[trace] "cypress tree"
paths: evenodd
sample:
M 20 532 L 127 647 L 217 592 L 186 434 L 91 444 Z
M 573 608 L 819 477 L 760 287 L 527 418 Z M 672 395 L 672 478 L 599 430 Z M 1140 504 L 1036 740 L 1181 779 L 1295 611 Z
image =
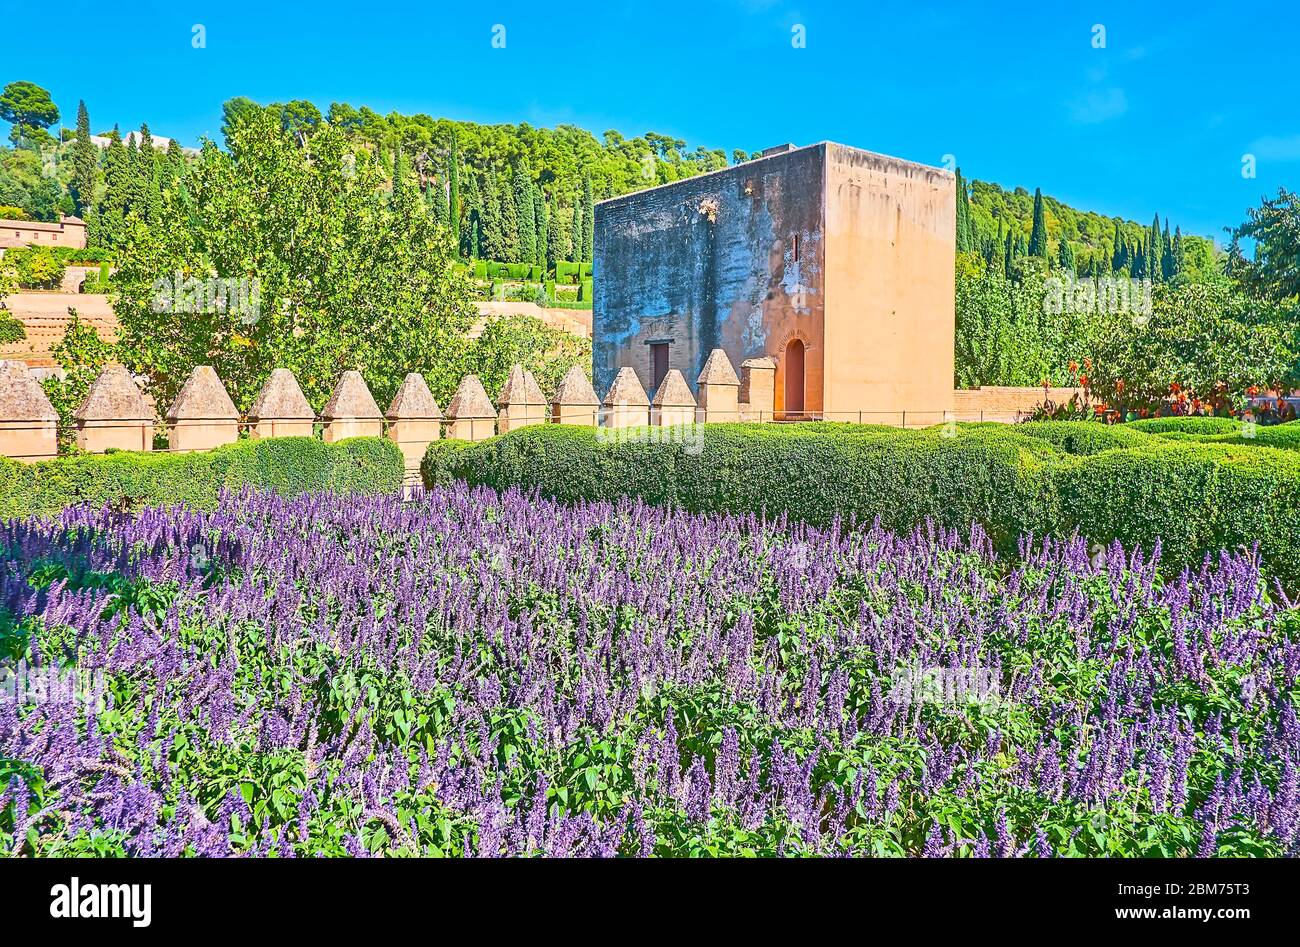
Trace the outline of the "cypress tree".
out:
M 1009 231 L 1006 235 L 1003 262 L 1003 272 L 1006 277 L 1010 278 L 1013 272 L 1013 267 L 1016 247 L 1013 234 Z
M 85 102 L 79 102 L 73 158 L 72 194 L 77 215 L 84 217 L 93 208 L 98 167 L 98 152 L 91 140 L 88 112 Z
M 1075 257 L 1072 246 L 1068 240 L 1063 237 L 1059 242 L 1058 253 L 1058 260 L 1060 267 L 1071 274 L 1075 274 L 1076 266 Z
M 530 188 L 532 196 L 536 246 L 534 258 L 531 262 L 545 269 L 547 257 L 548 223 L 547 210 L 542 190 L 539 186 L 532 184 Z
M 458 137 L 454 127 L 452 132 L 447 172 L 448 186 L 448 208 L 449 222 L 455 245 L 460 246 L 460 221 L 461 217 L 459 187 L 459 168 Z
M 1183 272 L 1185 261 L 1185 249 L 1180 227 L 1176 227 L 1172 245 L 1173 267 L 1173 271 L 1175 275 Z
M 393 206 L 399 206 L 406 197 L 409 175 L 409 164 L 404 151 L 399 148 L 395 155 L 392 171 L 392 200 Z
M 513 191 L 514 203 L 517 220 L 518 245 L 516 262 L 531 263 L 535 261 L 537 247 L 534 203 L 532 197 L 531 182 L 529 174 L 517 167 L 513 175 Z
M 1169 234 L 1169 217 L 1165 217 L 1165 232 L 1160 241 L 1160 275 L 1163 280 L 1171 280 L 1174 276 L 1174 243 Z
M 547 222 L 546 233 L 546 242 L 547 252 L 545 264 L 549 272 L 554 270 L 556 262 L 564 257 L 561 245 L 561 232 L 558 209 L 551 204 L 545 205 Z
M 956 171 L 956 249 L 958 253 L 971 251 L 976 248 L 970 214 L 970 206 L 965 182 L 959 167 Z
M 1126 258 L 1125 237 L 1118 221 L 1116 221 L 1114 227 L 1113 246 L 1112 253 L 1111 266 L 1112 272 L 1118 271 L 1125 266 L 1127 262 Z
M 502 176 L 497 181 L 502 257 L 496 258 L 503 262 L 520 262 L 520 252 L 519 215 L 512 181 Z
M 465 227 L 460 233 L 460 246 L 462 255 L 470 259 L 482 258 L 481 231 L 481 221 L 482 211 L 480 194 L 475 175 L 471 172 L 467 177 L 464 200 L 465 212 Z
M 594 203 L 591 179 L 586 176 L 583 185 L 582 261 L 587 262 L 592 262 L 594 246 Z
M 110 143 L 104 154 L 104 193 L 96 205 L 94 218 L 95 240 L 96 245 L 109 248 L 117 248 L 125 238 L 125 221 L 129 196 L 131 169 L 129 152 L 123 144 L 120 133 L 115 128 L 110 135 Z
M 429 183 L 431 209 L 436 220 L 441 226 L 451 227 L 451 220 L 446 186 L 441 179 L 436 178 Z M 459 245 L 459 239 L 453 235 L 457 248 Z
M 1159 280 L 1161 275 L 1161 255 L 1160 251 L 1161 243 L 1161 231 L 1159 215 L 1155 214 L 1144 248 L 1144 269 L 1146 277 L 1154 282 Z
M 485 179 L 482 198 L 481 231 L 481 250 L 483 257 L 489 260 L 500 262 L 505 260 L 508 247 L 504 230 L 503 211 L 498 183 L 494 172 L 489 172 Z
M 568 257 L 571 262 L 578 262 L 581 258 L 583 228 L 582 223 L 583 214 L 579 201 L 575 201 L 570 230 L 570 242 L 568 248 Z
M 1033 224 L 1028 246 L 1028 255 L 1045 258 L 1049 257 L 1048 238 L 1044 206 L 1040 187 L 1036 188 L 1033 209 Z

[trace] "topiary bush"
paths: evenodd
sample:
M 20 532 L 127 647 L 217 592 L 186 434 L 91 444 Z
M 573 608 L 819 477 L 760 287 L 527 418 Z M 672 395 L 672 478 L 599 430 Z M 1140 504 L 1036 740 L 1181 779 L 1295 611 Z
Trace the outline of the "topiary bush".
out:
M 1148 446 L 1160 443 L 1149 434 L 1134 430 L 1130 426 L 1101 424 L 1094 421 L 1040 421 L 1018 424 L 1015 429 L 1019 433 L 1047 441 L 1071 455 L 1089 455 L 1115 449 Z
M 400 449 L 387 438 L 354 438 L 330 445 L 309 437 L 241 441 L 209 451 L 187 454 L 119 451 L 101 455 L 76 455 L 28 464 L 0 458 L 0 517 L 55 513 L 75 503 L 128 507 L 185 505 L 204 510 L 214 507 L 221 491 L 249 486 L 290 496 L 306 492 L 383 493 L 400 489 L 405 467 Z
M 1175 416 L 1144 419 L 1127 423 L 1123 427 L 1149 434 L 1217 435 L 1234 433 L 1240 430 L 1242 424 L 1237 419 L 1218 417 L 1186 416 Z

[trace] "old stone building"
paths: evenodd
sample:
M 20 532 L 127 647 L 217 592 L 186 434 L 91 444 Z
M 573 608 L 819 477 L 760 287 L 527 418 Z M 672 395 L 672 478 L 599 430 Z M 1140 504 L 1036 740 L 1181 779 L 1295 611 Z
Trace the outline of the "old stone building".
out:
M 599 203 L 595 215 L 593 358 L 596 390 L 607 391 L 622 368 L 632 368 L 652 398 L 671 369 L 694 381 L 714 348 L 722 348 L 735 366 L 763 356 L 775 361 L 775 415 L 870 421 L 915 424 L 935 424 L 953 409 L 955 182 L 950 172 L 827 142 L 771 149 L 755 161 Z

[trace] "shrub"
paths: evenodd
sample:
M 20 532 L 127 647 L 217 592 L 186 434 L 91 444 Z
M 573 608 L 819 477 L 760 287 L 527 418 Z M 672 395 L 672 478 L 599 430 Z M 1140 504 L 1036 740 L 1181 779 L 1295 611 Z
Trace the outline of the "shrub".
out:
M 186 505 L 201 509 L 214 508 L 221 490 L 256 487 L 289 496 L 306 492 L 379 493 L 399 490 L 403 477 L 403 459 L 399 448 L 386 438 L 353 438 L 329 445 L 311 438 L 282 438 L 265 440 L 245 440 L 209 451 L 189 454 L 129 452 L 61 457 L 29 465 L 0 458 L 0 517 L 49 514 L 78 503 L 127 507 Z
M 764 513 L 824 525 L 839 519 L 880 520 L 888 528 L 908 529 L 927 518 L 954 527 L 981 521 L 1002 547 L 1012 549 L 1019 534 L 1035 529 L 1047 513 L 1040 508 L 1039 476 L 1042 466 L 1060 454 L 1052 445 L 1005 430 L 979 430 L 949 440 L 936 430 L 912 432 L 866 427 L 838 434 L 757 424 L 713 424 L 694 429 L 702 441 L 688 444 L 652 443 L 649 431 L 629 431 L 616 440 L 602 441 L 594 429 L 563 425 L 534 426 L 467 447 L 446 440 L 431 444 L 423 466 L 426 485 L 461 479 L 502 489 L 517 485 L 568 502 L 586 499 L 612 500 L 625 495 L 640 497 L 651 503 L 678 505 L 690 510 Z
M 1150 418 L 1127 423 L 1124 427 L 1150 434 L 1159 434 L 1216 435 L 1236 432 L 1240 430 L 1240 422 L 1234 418 L 1190 416 L 1174 416 L 1168 417 Z
M 1164 561 L 1174 567 L 1196 565 L 1207 553 L 1259 543 L 1264 564 L 1290 587 L 1300 580 L 1300 455 L 1264 446 L 1179 442 L 1082 421 L 1025 425 L 959 425 L 956 437 L 945 437 L 942 427 L 916 431 L 853 425 L 773 425 L 713 424 L 694 429 L 690 444 L 652 443 L 647 432 L 630 431 L 615 439 L 600 439 L 593 428 L 537 425 L 473 445 L 442 441 L 431 444 L 423 468 L 426 484 L 444 484 L 457 479 L 501 489 L 516 486 L 571 503 L 583 499 L 612 500 L 625 495 L 693 510 L 785 515 L 817 526 L 850 519 L 904 531 L 928 520 L 959 529 L 978 521 L 1003 551 L 1015 551 L 1018 538 L 1029 533 L 1064 537 L 1077 532 L 1095 542 L 1164 547 Z
M 65 264 L 50 248 L 37 246 L 9 250 L 7 254 L 8 261 L 12 266 L 18 287 L 34 289 L 56 289 L 61 284 L 66 268 Z
M 1053 444 L 1070 455 L 1087 455 L 1120 448 L 1151 446 L 1154 439 L 1148 434 L 1119 425 L 1109 425 L 1091 421 L 1042 421 L 1025 423 L 1015 426 L 1017 431 L 1028 436 L 1038 438 Z

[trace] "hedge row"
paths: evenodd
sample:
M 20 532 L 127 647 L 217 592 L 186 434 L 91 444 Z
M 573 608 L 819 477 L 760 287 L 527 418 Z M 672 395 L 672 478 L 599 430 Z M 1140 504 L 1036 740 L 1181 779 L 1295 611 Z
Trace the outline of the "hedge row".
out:
M 916 431 L 846 425 L 710 425 L 698 427 L 687 444 L 639 443 L 636 431 L 616 441 L 599 441 L 594 429 L 555 425 L 530 427 L 477 444 L 443 441 L 432 443 L 422 466 L 427 485 L 460 479 L 501 489 L 516 486 L 570 502 L 582 499 L 611 500 L 628 495 L 698 511 L 755 512 L 825 525 L 838 517 L 907 531 L 927 519 L 957 529 L 979 521 L 1003 551 L 1014 551 L 1019 536 L 1079 533 L 1092 541 L 1150 548 L 1161 539 L 1165 561 L 1177 566 L 1198 564 L 1207 552 L 1259 542 L 1264 562 L 1291 587 L 1300 579 L 1300 454 L 1263 447 L 1181 442 L 1089 422 L 1049 422 L 1032 425 L 959 425 L 956 437 L 945 437 L 942 427 Z
M 0 458 L 0 516 L 9 517 L 53 513 L 76 503 L 130 507 L 185 504 L 197 508 L 212 508 L 221 490 L 250 486 L 290 495 L 306 492 L 377 493 L 400 489 L 405 467 L 400 449 L 387 438 L 354 438 L 330 445 L 307 437 L 239 441 L 210 451 L 188 454 L 119 451 L 101 455 L 76 455 L 28 464 Z

